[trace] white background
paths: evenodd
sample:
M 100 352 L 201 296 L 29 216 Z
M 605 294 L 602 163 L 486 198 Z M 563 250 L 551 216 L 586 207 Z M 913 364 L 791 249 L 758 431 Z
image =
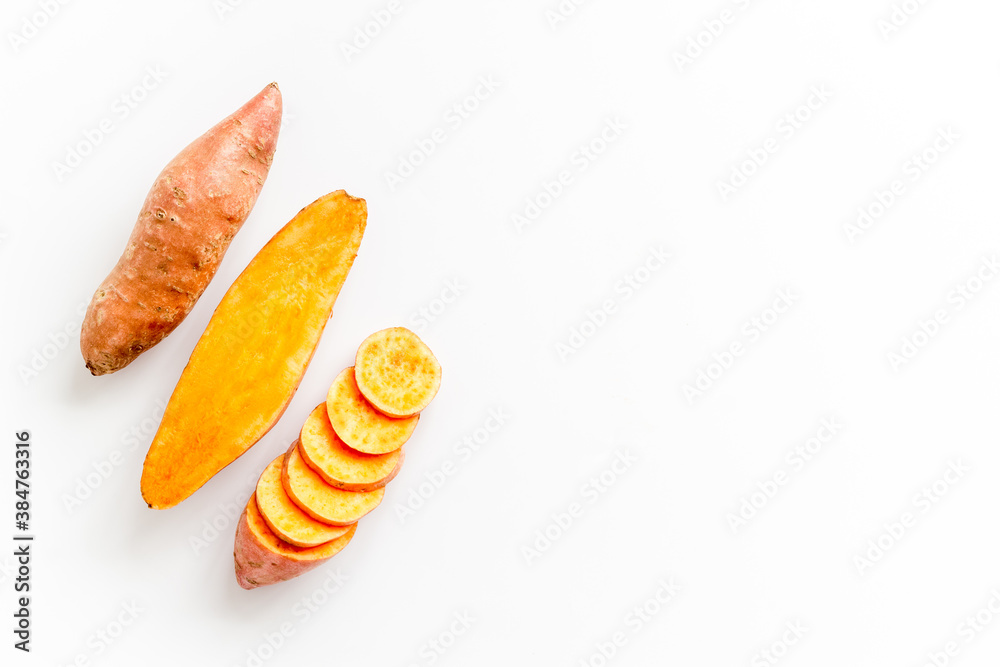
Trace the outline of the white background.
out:
M 4 2 L 0 247 L 4 351 L 0 534 L 6 545 L 13 531 L 13 432 L 32 430 L 33 653 L 12 650 L 13 558 L 1 549 L 4 664 L 65 665 L 281 664 L 406 665 L 766 665 L 762 650 L 773 646 L 781 665 L 919 666 L 954 642 L 947 664 L 988 665 L 1000 654 L 1000 622 L 986 606 L 1000 585 L 997 527 L 1000 286 L 976 274 L 1000 249 L 996 179 L 998 124 L 996 2 L 908 2 L 890 31 L 891 1 L 587 2 L 556 23 L 551 2 L 403 2 L 388 24 L 351 58 L 342 50 L 387 2 L 67 2 L 46 19 L 36 1 Z M 304 205 L 339 187 L 369 202 L 368 234 L 307 375 L 282 420 L 259 444 L 177 508 L 147 510 L 137 483 L 156 417 L 218 301 L 255 252 Z M 452 280 L 462 293 L 420 332 L 444 365 L 444 384 L 409 445 L 406 466 L 343 554 L 306 576 L 264 589 L 242 591 L 232 575 L 233 505 L 242 506 L 264 464 L 286 447 L 366 334 L 389 325 L 412 325 Z M 76 347 L 79 310 L 118 258 L 150 183 L 173 154 L 275 79 L 284 93 L 285 123 L 267 185 L 206 294 L 173 335 L 119 374 L 91 378 Z M 440 127 L 445 139 L 394 189 L 385 177 Z M 455 447 L 484 424 L 491 409 L 503 409 L 507 421 L 467 461 Z M 573 182 L 520 230 L 514 221 L 563 169 Z M 896 180 L 902 193 L 861 235 L 844 230 Z M 457 471 L 404 521 L 398 511 L 449 460 Z M 844 425 L 804 466 L 791 462 L 826 417 Z M 672 578 L 680 591 L 641 626 L 627 616 Z M 589 483 L 625 451 L 636 459 L 593 503 Z M 347 582 L 306 617 L 300 603 L 339 570 Z M 614 119 L 624 128 L 591 162 L 579 153 Z M 53 166 L 82 144 L 88 155 L 61 180 Z M 671 253 L 667 265 L 648 275 L 640 270 L 652 247 Z M 968 471 L 938 485 L 934 503 L 915 497 L 946 475 L 951 463 Z M 739 168 L 755 172 L 725 199 L 718 189 Z M 710 364 L 736 341 L 744 351 L 724 372 Z M 683 392 L 704 370 L 717 378 L 692 401 Z M 583 323 L 608 298 L 617 306 L 600 328 Z M 775 322 L 767 310 L 782 289 L 795 301 Z M 574 502 L 583 512 L 564 530 L 550 524 Z M 759 168 L 744 162 L 771 138 L 775 150 Z M 921 347 L 900 365 L 889 357 L 915 336 Z M 628 273 L 648 280 L 629 296 L 615 285 Z M 732 524 L 744 498 L 759 505 L 745 525 Z M 627 641 L 606 661 L 599 649 L 619 631 Z M 473 617 L 471 629 L 449 638 L 455 613 Z M 743 327 L 756 316 L 772 321 L 754 340 Z M 113 127 L 95 146 L 84 145 L 105 117 Z M 930 338 L 917 333 L 941 309 L 944 321 Z M 476 109 L 458 124 L 448 111 L 465 101 Z M 686 64 L 676 58 L 698 38 L 705 46 Z M 933 165 L 915 172 L 912 158 L 930 148 Z M 949 130 L 956 139 L 936 154 L 934 137 Z M 482 76 L 499 84 L 473 101 Z M 981 631 L 963 624 L 983 608 Z M 435 654 L 427 643 L 440 637 L 450 648 Z M 910 513 L 901 537 L 886 533 Z M 804 118 L 790 134 L 786 115 Z

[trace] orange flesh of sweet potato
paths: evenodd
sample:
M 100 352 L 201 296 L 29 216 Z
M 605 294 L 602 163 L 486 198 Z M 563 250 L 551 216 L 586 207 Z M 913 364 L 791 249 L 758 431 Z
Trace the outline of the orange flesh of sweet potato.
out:
M 317 406 L 307 419 L 301 430 L 299 440 L 300 453 L 305 463 L 322 477 L 325 482 L 336 488 L 349 491 L 369 491 L 384 486 L 395 477 L 402 465 L 403 451 L 398 449 L 386 454 L 371 455 L 358 452 L 347 446 L 337 435 L 329 422 L 326 403 Z
M 258 507 L 269 529 L 282 540 L 298 547 L 312 547 L 334 540 L 347 532 L 347 526 L 333 526 L 317 521 L 302 511 L 287 495 L 282 484 L 282 466 L 287 454 L 282 454 L 270 463 L 260 477 L 255 492 Z
M 357 385 L 364 396 L 377 410 L 390 417 L 402 418 L 417 414 L 429 404 L 439 390 L 441 379 L 441 366 L 430 350 L 416 334 L 406 328 L 394 327 L 377 332 L 366 338 L 358 349 L 355 365 L 355 377 Z
M 303 209 L 264 246 L 226 293 L 196 346 L 174 390 L 144 462 L 141 484 L 142 496 L 151 508 L 164 509 L 181 502 L 265 435 L 279 419 L 294 394 L 315 350 L 337 297 L 356 256 L 365 229 L 367 213 L 365 200 L 351 197 L 341 190 L 328 194 Z
M 341 551 L 353 539 L 357 525 L 351 525 L 343 535 L 327 543 L 312 548 L 299 548 L 280 539 L 268 527 L 259 511 L 255 493 L 250 499 L 238 523 L 234 546 L 235 573 L 239 585 L 246 590 L 283 581 L 296 577 L 316 567 Z
M 348 446 L 357 451 L 369 454 L 383 454 L 397 450 L 410 438 L 417 424 L 419 415 L 401 419 L 394 419 L 386 416 L 372 407 L 359 390 L 355 380 L 354 368 L 350 367 L 341 372 L 332 384 L 327 397 L 326 407 L 329 420 L 337 436 Z
M 282 481 L 289 498 L 304 512 L 318 521 L 335 526 L 352 525 L 379 505 L 384 495 L 384 488 L 363 492 L 344 491 L 331 486 L 304 462 L 297 446 L 289 450 L 282 472 Z
M 168 335 L 189 313 L 212 279 L 231 241 L 248 216 L 267 177 L 277 144 L 282 112 L 281 94 L 273 82 L 246 104 L 182 150 L 160 173 L 146 198 L 124 253 L 94 294 L 81 327 L 81 350 L 89 370 L 96 376 L 117 371 Z

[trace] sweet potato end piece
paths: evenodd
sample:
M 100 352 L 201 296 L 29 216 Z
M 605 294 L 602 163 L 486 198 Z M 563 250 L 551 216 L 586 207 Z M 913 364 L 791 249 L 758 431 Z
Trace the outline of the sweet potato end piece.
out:
M 352 540 L 356 530 L 356 525 L 352 526 L 340 537 L 330 542 L 311 548 L 300 548 L 283 541 L 269 530 L 257 506 L 256 493 L 252 495 L 239 520 L 234 543 L 234 561 L 235 573 L 238 584 L 247 590 L 288 580 L 305 573 L 328 560 L 338 553 Z

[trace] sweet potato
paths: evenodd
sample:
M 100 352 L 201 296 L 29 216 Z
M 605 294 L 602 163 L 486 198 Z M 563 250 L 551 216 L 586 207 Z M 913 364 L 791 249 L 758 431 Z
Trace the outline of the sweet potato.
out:
M 337 436 L 349 447 L 359 452 L 370 454 L 385 454 L 399 449 L 411 436 L 417 424 L 419 415 L 401 419 L 394 419 L 386 416 L 372 407 L 359 390 L 355 380 L 354 367 L 349 367 L 340 373 L 329 390 L 326 405 L 329 420 Z
M 327 413 L 327 404 L 318 405 L 307 419 L 300 432 L 299 443 L 300 454 L 306 464 L 321 476 L 326 483 L 336 488 L 348 491 L 368 491 L 383 487 L 396 476 L 401 467 L 404 456 L 402 448 L 385 454 L 371 455 L 358 452 L 346 445 L 337 435 L 330 423 Z
M 364 492 L 356 492 L 340 490 L 329 485 L 303 461 L 297 446 L 288 451 L 282 471 L 282 481 L 286 492 L 293 502 L 307 514 L 318 521 L 335 526 L 349 525 L 356 522 L 379 505 L 384 495 L 384 487 Z
M 235 574 L 239 585 L 246 590 L 283 581 L 296 577 L 316 567 L 341 551 L 353 539 L 357 525 L 351 525 L 343 535 L 327 543 L 312 548 L 300 548 L 283 541 L 271 532 L 260 513 L 254 493 L 250 499 L 238 523 L 234 547 Z
M 145 460 L 141 484 L 142 495 L 149 506 L 160 510 L 181 502 L 265 435 L 281 416 L 295 392 L 310 361 L 338 295 L 357 254 L 367 220 L 366 202 L 340 191 L 332 192 L 304 208 L 264 246 L 226 293 L 195 348 L 173 392 Z
M 282 485 L 282 468 L 287 452 L 273 460 L 265 469 L 258 481 L 255 493 L 259 510 L 270 530 L 281 539 L 297 547 L 314 547 L 342 536 L 347 530 L 346 526 L 333 526 L 319 522 L 303 512 L 287 495 Z M 293 450 L 297 443 L 292 445 Z
M 358 388 L 366 399 L 379 411 L 392 418 L 403 418 L 415 415 L 427 406 L 437 393 L 441 380 L 441 366 L 431 351 L 415 333 L 403 327 L 395 327 L 376 332 L 363 341 L 357 352 L 355 364 L 355 377 Z
M 146 198 L 127 245 L 116 266 L 96 290 L 81 327 L 81 350 L 88 369 L 96 376 L 120 370 L 172 332 L 189 313 L 212 279 L 231 241 L 248 216 L 267 177 L 277 143 L 282 112 L 281 94 L 273 82 L 245 105 L 183 149 L 159 174 Z

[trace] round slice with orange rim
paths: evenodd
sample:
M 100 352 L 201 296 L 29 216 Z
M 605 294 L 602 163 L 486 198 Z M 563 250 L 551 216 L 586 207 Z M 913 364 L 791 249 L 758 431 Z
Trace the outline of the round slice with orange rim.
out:
M 429 404 L 438 391 L 441 381 L 441 365 L 426 344 L 414 332 L 402 327 L 393 327 L 376 332 L 364 340 L 358 350 L 355 362 L 355 377 L 358 388 L 371 405 L 384 415 L 394 418 L 404 418 L 417 414 Z
M 327 416 L 334 432 L 342 442 L 352 449 L 365 454 L 385 454 L 399 449 L 412 435 L 419 419 L 419 415 L 398 419 L 391 418 L 375 409 L 360 391 L 356 382 L 354 366 L 343 370 L 334 381 L 329 390 L 326 404 Z
M 346 491 L 332 487 L 315 471 L 306 464 L 299 449 L 297 441 L 289 451 L 284 463 L 281 476 L 284 488 L 290 500 L 304 512 L 317 521 L 334 526 L 346 526 L 356 522 L 380 504 L 385 492 L 384 487 L 364 492 Z
M 256 490 L 257 505 L 264 520 L 270 530 L 281 539 L 297 547 L 311 547 L 320 545 L 343 536 L 348 530 L 350 522 L 335 526 L 317 520 L 303 511 L 287 494 L 282 483 L 283 463 L 288 454 L 282 454 L 270 463 L 259 478 Z
M 404 456 L 402 449 L 396 449 L 385 454 L 365 454 L 348 447 L 332 428 L 325 403 L 317 406 L 307 419 L 300 432 L 299 445 L 300 454 L 307 465 L 320 475 L 326 483 L 336 488 L 348 491 L 368 491 L 383 487 L 396 476 L 401 467 Z

